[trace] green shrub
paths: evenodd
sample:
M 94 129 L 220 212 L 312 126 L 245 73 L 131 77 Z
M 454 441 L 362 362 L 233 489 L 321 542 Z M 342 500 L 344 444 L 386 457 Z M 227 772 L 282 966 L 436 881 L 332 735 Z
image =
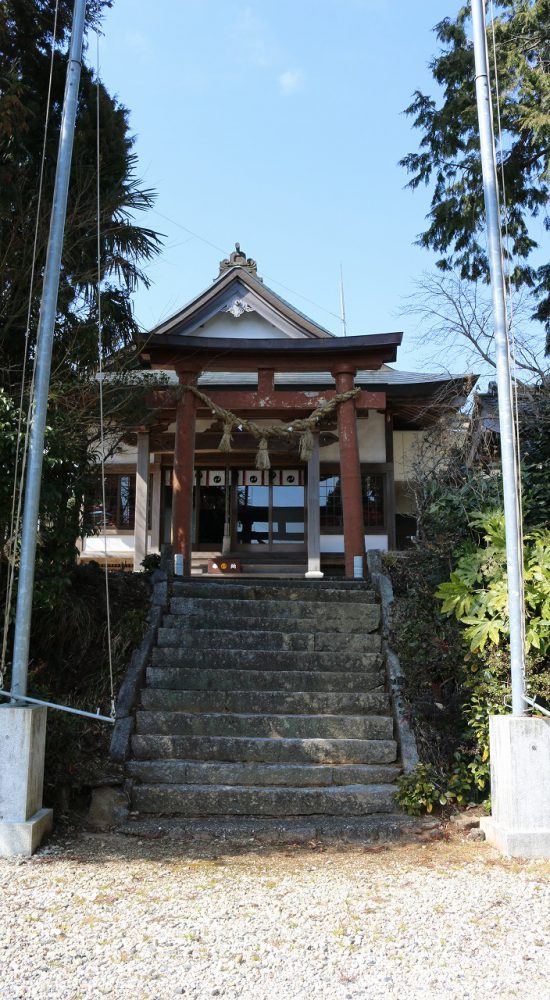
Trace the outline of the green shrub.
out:
M 441 599 L 443 614 L 452 614 L 466 626 L 464 633 L 473 652 L 482 651 L 487 645 L 498 646 L 507 640 L 509 626 L 507 603 L 506 550 L 503 512 L 498 511 L 472 516 L 471 526 L 481 534 L 481 544 L 474 547 L 472 542 L 465 546 L 448 581 L 440 584 L 435 595 Z M 550 648 L 550 529 L 538 529 L 525 536 L 524 553 L 524 566 L 526 621 L 525 643 L 527 652 L 535 651 L 544 657 Z
M 161 558 L 160 554 L 154 553 L 148 553 L 144 558 L 141 563 L 141 565 L 146 573 L 151 573 L 160 567 L 161 562 Z
M 437 804 L 455 803 L 462 805 L 485 800 L 490 790 L 489 741 L 489 716 L 507 712 L 510 693 L 505 537 L 502 511 L 477 514 L 470 521 L 472 533 L 479 532 L 479 544 L 474 546 L 474 537 L 464 546 L 449 580 L 438 585 L 436 593 L 441 602 L 442 613 L 461 624 L 471 650 L 463 656 L 460 672 L 462 730 L 458 744 L 448 765 L 438 769 L 432 765 L 422 764 L 413 772 L 400 780 L 398 800 L 405 810 L 417 816 L 423 811 L 431 812 Z M 527 683 L 532 695 L 548 699 L 550 695 L 550 666 L 547 659 L 550 646 L 550 531 L 539 528 L 525 537 L 525 572 Z
M 490 785 L 490 773 L 488 751 L 486 746 L 480 754 L 475 748 L 464 746 L 455 751 L 450 766 L 442 768 L 426 763 L 419 763 L 414 770 L 401 776 L 398 780 L 397 802 L 408 814 L 418 816 L 424 812 L 431 813 L 434 808 L 455 804 L 461 807 L 478 803 L 486 800 Z
M 424 486 L 423 507 L 420 518 L 420 529 L 424 538 L 437 544 L 440 549 L 453 553 L 457 545 L 471 536 L 470 523 L 472 511 L 492 508 L 499 503 L 501 490 L 500 477 L 494 468 L 468 468 L 461 459 L 453 468 L 454 477 L 449 470 L 448 477 L 436 478 L 427 481 Z
M 398 795 L 402 807 L 416 815 L 448 803 L 464 804 L 486 800 L 490 790 L 489 749 L 489 716 L 509 711 L 510 683 L 505 536 L 501 500 L 501 475 L 490 451 L 481 457 L 478 465 L 470 468 L 458 435 L 447 441 L 446 459 L 429 476 L 422 465 L 411 485 L 423 547 L 410 553 L 406 559 L 388 559 L 396 600 L 393 613 L 394 641 L 405 677 L 405 693 L 411 705 L 411 718 L 422 763 L 417 770 L 401 779 Z M 522 485 L 525 534 L 526 680 L 528 693 L 544 705 L 550 705 L 550 532 L 547 528 L 550 496 L 547 468 L 550 451 L 550 383 L 546 382 L 520 397 L 520 433 L 522 449 Z
M 446 804 L 447 800 L 443 792 L 444 784 L 444 775 L 432 764 L 419 763 L 414 770 L 401 776 L 398 780 L 397 803 L 410 815 L 419 816 L 424 812 L 431 813 L 434 807 L 442 804 Z
M 412 704 L 412 719 L 423 763 L 400 781 L 398 799 L 404 809 L 416 815 L 450 803 L 462 805 L 486 800 L 490 790 L 489 742 L 489 716 L 509 711 L 510 689 L 505 543 L 503 514 L 497 511 L 470 516 L 470 539 L 464 543 L 449 576 L 449 560 L 435 548 L 416 552 L 390 566 L 398 600 L 394 615 L 395 641 L 406 679 L 406 692 Z M 525 537 L 527 684 L 532 697 L 550 699 L 550 669 L 548 661 L 550 646 L 550 530 L 537 528 Z M 455 712 L 444 711 L 439 720 L 422 718 L 422 696 L 438 682 L 445 687 L 447 702 L 453 689 L 456 700 Z M 441 577 L 445 566 L 447 579 Z
M 385 564 L 390 573 L 396 600 L 392 609 L 392 642 L 399 656 L 405 679 L 405 696 L 412 703 L 434 685 L 444 687 L 447 697 L 452 695 L 460 678 L 463 660 L 466 648 L 459 623 L 442 612 L 441 605 L 434 595 L 436 588 L 448 578 L 451 565 L 448 556 L 435 547 L 413 550 L 400 557 L 386 557 Z
M 52 613 L 46 608 L 38 608 L 33 615 L 31 641 L 31 662 L 29 672 L 29 694 L 59 704 L 94 712 L 99 708 L 103 715 L 110 715 L 110 683 L 108 653 L 105 581 L 103 568 L 94 563 L 73 567 L 65 595 Z M 95 777 L 113 769 L 108 750 L 112 731 L 108 724 L 74 716 L 52 709 L 48 714 L 44 795 L 46 804 L 56 804 L 57 790 L 64 785 L 74 795 L 94 783 Z M 146 625 L 149 586 L 145 575 L 112 571 L 109 575 L 111 638 L 115 695 L 119 688 L 133 651 L 141 640 Z

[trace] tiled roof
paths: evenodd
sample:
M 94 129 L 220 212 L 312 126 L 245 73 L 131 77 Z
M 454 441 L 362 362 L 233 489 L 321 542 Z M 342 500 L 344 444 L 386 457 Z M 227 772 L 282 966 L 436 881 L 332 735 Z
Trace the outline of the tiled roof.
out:
M 355 379 L 356 385 L 390 385 L 394 386 L 432 384 L 436 382 L 447 382 L 454 379 L 463 379 L 462 375 L 451 375 L 411 373 L 387 369 L 376 371 L 358 371 Z M 275 374 L 274 380 L 275 387 L 285 385 L 306 386 L 310 385 L 330 387 L 334 386 L 334 379 L 330 373 L 301 373 Z M 199 379 L 199 383 L 205 386 L 224 385 L 257 385 L 257 373 L 236 372 L 232 373 L 216 372 L 203 372 Z
M 419 373 L 403 372 L 385 367 L 379 370 L 370 370 L 358 371 L 355 380 L 357 386 L 380 387 L 384 386 L 397 388 L 402 387 L 441 384 L 452 382 L 462 382 L 465 378 L 464 374 Z M 296 373 L 274 373 L 274 387 L 286 386 L 330 388 L 334 386 L 334 379 L 329 372 L 300 372 Z M 242 386 L 247 387 L 257 387 L 257 372 L 230 372 L 204 371 L 199 377 L 199 385 L 206 387 Z M 151 372 L 147 370 L 131 373 L 130 381 L 134 384 L 146 384 L 148 380 L 152 382 L 160 376 L 165 385 L 178 385 L 178 375 L 171 370 Z M 114 376 L 110 373 L 103 376 L 108 380 Z

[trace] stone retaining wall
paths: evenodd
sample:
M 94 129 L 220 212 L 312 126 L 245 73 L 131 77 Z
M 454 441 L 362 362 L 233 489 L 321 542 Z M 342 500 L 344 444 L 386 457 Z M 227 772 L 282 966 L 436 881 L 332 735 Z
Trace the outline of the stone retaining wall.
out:
M 384 567 L 381 552 L 377 550 L 367 552 L 368 568 L 373 587 L 379 596 L 381 605 L 381 623 L 382 647 L 385 655 L 387 675 L 403 769 L 405 773 L 412 771 L 420 762 L 414 732 L 410 723 L 410 708 L 404 696 L 404 678 L 398 656 L 391 647 L 393 591 L 391 580 Z

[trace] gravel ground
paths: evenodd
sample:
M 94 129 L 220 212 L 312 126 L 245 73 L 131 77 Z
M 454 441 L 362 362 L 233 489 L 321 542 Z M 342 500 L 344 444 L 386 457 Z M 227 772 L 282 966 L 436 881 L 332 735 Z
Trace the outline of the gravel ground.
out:
M 219 997 L 250 1000 L 401 1000 L 493 997 L 550 1000 L 550 864 L 502 860 L 488 845 L 453 840 L 403 846 L 335 849 L 315 845 L 243 851 L 225 846 L 195 848 L 163 841 L 137 841 L 119 836 L 79 834 L 56 840 L 28 861 L 0 861 L 0 998 L 86 1000 L 107 997 L 141 1000 Z

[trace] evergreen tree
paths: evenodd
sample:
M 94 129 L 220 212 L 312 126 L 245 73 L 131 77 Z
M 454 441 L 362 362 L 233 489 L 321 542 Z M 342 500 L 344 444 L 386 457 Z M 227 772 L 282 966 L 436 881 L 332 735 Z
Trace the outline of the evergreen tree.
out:
M 142 189 L 136 177 L 136 161 L 127 110 L 109 93 L 83 59 L 61 277 L 55 345 L 54 371 L 75 374 L 89 373 L 97 362 L 97 338 L 95 286 L 97 272 L 96 131 L 97 98 L 99 94 L 100 204 L 103 336 L 107 352 L 135 344 L 138 332 L 131 310 L 130 296 L 139 281 L 148 282 L 141 265 L 157 253 L 159 246 L 158 234 L 137 224 L 134 215 L 152 205 L 153 192 Z M 0 366 L 4 372 L 4 385 L 8 389 L 19 381 L 23 354 L 52 43 L 54 47 L 51 111 L 47 136 L 43 199 L 38 232 L 38 252 L 30 322 L 31 343 L 36 330 L 49 225 L 66 69 L 66 54 L 72 18 L 72 1 L 60 0 L 55 42 L 52 37 L 54 4 L 45 0 L 5 0 L 0 7 Z M 102 9 L 110 4 L 109 0 L 95 0 L 87 6 L 87 29 L 98 28 Z
M 534 264 L 537 246 L 530 221 L 541 214 L 547 230 L 550 226 L 547 203 L 550 191 L 550 0 L 494 0 L 495 17 L 488 29 L 489 57 L 493 66 L 493 31 L 496 54 L 503 147 L 498 151 L 504 174 L 506 193 L 506 227 L 509 235 L 513 283 L 531 289 L 535 299 L 533 317 L 545 324 L 550 351 L 550 264 Z M 441 254 L 438 266 L 443 270 L 457 269 L 461 277 L 475 281 L 488 275 L 488 264 L 483 237 L 484 209 L 475 90 L 474 53 L 468 34 L 470 6 L 463 6 L 455 19 L 446 18 L 434 28 L 442 49 L 431 63 L 432 76 L 443 92 L 440 102 L 418 90 L 406 111 L 422 135 L 419 152 L 406 155 L 401 162 L 412 176 L 408 186 L 414 189 L 423 182 L 433 187 L 428 229 L 419 236 L 418 243 Z
M 106 355 L 117 360 L 113 367 L 133 366 L 140 337 L 131 309 L 131 296 L 139 281 L 149 284 L 142 267 L 161 248 L 158 234 L 137 224 L 135 216 L 152 205 L 153 193 L 142 188 L 136 174 L 136 158 L 127 109 L 111 96 L 86 61 L 87 48 L 100 26 L 102 12 L 112 0 L 87 0 L 87 34 L 81 78 L 56 323 L 42 484 L 36 596 L 39 604 L 51 604 L 60 588 L 66 587 L 75 558 L 75 542 L 81 530 L 82 499 L 98 488 L 98 385 L 95 377 L 98 358 L 96 283 L 97 277 L 97 103 L 99 99 L 100 210 L 103 342 Z M 47 135 L 42 204 L 39 218 L 35 278 L 31 296 L 28 355 L 33 360 L 54 184 L 73 7 L 73 0 L 59 0 L 56 32 L 54 37 L 54 0 L 3 0 L 0 7 L 0 408 L 2 492 L 0 498 L 0 592 L 5 587 L 4 561 L 15 541 L 11 519 L 17 434 L 26 421 L 19 408 L 48 88 L 52 65 L 51 104 Z M 143 394 L 119 388 L 106 387 L 106 408 L 109 438 L 116 444 L 138 409 L 143 420 Z M 24 399 L 27 406 L 32 363 L 28 365 Z M 23 464 L 20 450 L 18 476 Z

